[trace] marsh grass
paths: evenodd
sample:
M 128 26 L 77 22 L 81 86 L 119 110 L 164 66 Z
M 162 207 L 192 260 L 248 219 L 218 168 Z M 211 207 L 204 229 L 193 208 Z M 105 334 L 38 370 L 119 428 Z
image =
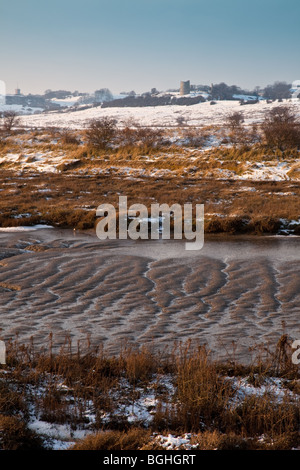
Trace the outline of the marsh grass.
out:
M 94 229 L 97 222 L 96 209 L 101 203 L 109 203 L 118 207 L 119 195 L 128 196 L 128 206 L 134 203 L 145 204 L 150 214 L 151 204 L 155 202 L 171 204 L 176 203 L 182 205 L 188 202 L 194 204 L 205 204 L 205 233 L 246 233 L 250 234 L 277 233 L 282 224 L 282 219 L 290 222 L 299 220 L 300 209 L 300 188 L 298 182 L 280 181 L 254 181 L 213 180 L 205 177 L 198 181 L 187 175 L 184 179 L 180 176 L 146 177 L 139 175 L 136 179 L 127 175 L 114 174 L 111 169 L 108 174 L 94 175 L 56 174 L 48 174 L 46 183 L 43 174 L 17 175 L 3 169 L 1 175 L 0 226 L 15 226 L 45 223 L 61 228 Z M 295 225 L 293 229 L 296 235 L 299 226 Z
M 87 437 L 73 446 L 71 450 L 138 450 L 143 449 L 146 444 L 150 441 L 151 433 L 145 429 L 137 428 L 133 428 L 127 431 L 108 431 L 87 436 Z
M 69 336 L 60 350 L 55 349 L 52 333 L 48 345 L 42 350 L 35 348 L 32 341 L 29 345 L 21 345 L 18 340 L 7 342 L 7 365 L 1 367 L 7 371 L 0 381 L 0 439 L 2 448 L 16 448 L 42 444 L 33 432 L 26 431 L 30 416 L 30 410 L 35 409 L 40 419 L 50 423 L 67 424 L 74 430 L 86 426 L 96 433 L 77 443 L 75 449 L 114 449 L 161 448 L 154 433 L 192 433 L 199 448 L 217 448 L 221 449 L 242 448 L 289 448 L 300 444 L 299 426 L 300 422 L 299 393 L 298 387 L 299 371 L 291 361 L 291 341 L 284 333 L 273 351 L 263 349 L 250 364 L 243 365 L 231 359 L 227 362 L 220 362 L 213 359 L 204 346 L 197 346 L 191 342 L 174 345 L 174 349 L 162 351 L 126 344 L 119 355 L 109 356 L 102 348 L 91 345 L 88 339 L 84 346 L 79 343 L 74 347 Z M 150 423 L 129 422 L 119 411 L 119 402 L 126 402 L 130 408 L 143 392 L 151 389 L 155 391 L 156 402 Z M 279 399 L 272 388 L 267 388 L 268 380 L 275 377 L 280 378 L 284 392 Z M 240 396 L 239 382 L 242 378 L 252 385 L 254 393 Z M 172 378 L 173 391 L 163 386 L 163 377 Z M 92 407 L 96 418 L 93 424 L 89 423 L 87 412 Z M 263 385 L 266 391 L 258 393 Z

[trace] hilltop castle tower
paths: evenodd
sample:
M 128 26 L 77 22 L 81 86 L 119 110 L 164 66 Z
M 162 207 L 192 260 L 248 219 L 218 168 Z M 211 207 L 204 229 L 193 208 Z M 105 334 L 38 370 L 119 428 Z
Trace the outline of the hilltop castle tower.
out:
M 190 94 L 190 82 L 189 80 L 187 81 L 181 81 L 180 86 L 180 95 L 185 95 Z

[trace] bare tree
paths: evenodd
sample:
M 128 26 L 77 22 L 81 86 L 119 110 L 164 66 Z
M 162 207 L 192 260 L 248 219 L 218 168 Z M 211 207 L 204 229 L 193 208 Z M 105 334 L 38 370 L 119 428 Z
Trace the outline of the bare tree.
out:
M 103 150 L 107 148 L 108 146 L 113 140 L 116 135 L 117 131 L 116 120 L 108 117 L 104 117 L 99 119 L 94 119 L 89 123 L 88 128 L 86 132 L 87 143 L 93 147 L 97 149 Z
M 292 85 L 285 82 L 280 82 L 276 81 L 273 85 L 268 85 L 263 91 L 264 96 L 268 99 L 274 100 L 279 99 L 287 99 L 291 97 L 291 89 Z
M 179 127 L 183 127 L 186 123 L 186 118 L 183 116 L 181 115 L 177 117 L 176 120 L 177 123 Z
M 244 121 L 244 117 L 242 112 L 233 112 L 227 116 L 225 120 L 225 124 L 229 131 L 229 135 L 230 141 L 234 144 L 242 143 L 244 140 L 244 135 L 246 131 L 243 126 Z
M 242 146 L 249 145 L 261 142 L 261 136 L 258 128 L 256 124 L 253 124 L 249 126 L 244 125 L 244 116 L 242 112 L 233 112 L 226 117 L 225 124 L 229 131 L 228 137 L 233 144 Z
M 16 112 L 14 111 L 5 111 L 3 114 L 2 129 L 1 129 L 4 134 L 9 135 L 12 133 L 12 129 L 20 124 L 20 120 Z
M 278 148 L 283 150 L 290 148 L 300 147 L 300 123 L 296 113 L 294 111 L 290 106 L 278 106 L 268 112 L 261 126 L 262 131 L 266 145 L 272 148 Z
M 101 102 L 105 101 L 109 101 L 113 100 L 113 96 L 111 92 L 108 88 L 101 88 L 103 89 L 96 90 L 94 93 L 95 98 L 95 102 L 101 103 Z
M 241 128 L 241 127 L 244 122 L 244 117 L 242 112 L 233 112 L 227 116 L 226 121 L 227 125 L 229 128 L 231 132 L 235 132 L 236 130 Z

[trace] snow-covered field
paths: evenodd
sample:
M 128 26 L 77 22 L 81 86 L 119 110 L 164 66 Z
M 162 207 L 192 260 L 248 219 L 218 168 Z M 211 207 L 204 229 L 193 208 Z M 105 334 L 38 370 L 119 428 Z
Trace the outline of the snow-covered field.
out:
M 43 108 L 37 107 L 31 107 L 26 105 L 14 104 L 6 104 L 1 106 L 0 107 L 0 111 L 3 112 L 8 112 L 12 111 L 17 113 L 21 115 L 30 115 L 35 113 L 39 113 L 43 112 Z
M 122 108 L 105 108 L 97 107 L 73 111 L 56 111 L 33 115 L 20 116 L 21 124 L 28 129 L 66 128 L 74 130 L 83 130 L 93 118 L 109 117 L 116 119 L 119 126 L 124 124 L 167 128 L 168 139 L 178 148 L 186 162 L 185 169 L 179 170 L 180 166 L 173 165 L 169 168 L 165 168 L 164 158 L 170 158 L 170 162 L 174 162 L 174 153 L 166 153 L 162 156 L 159 152 L 155 157 L 141 156 L 141 160 L 145 165 L 136 165 L 130 158 L 126 163 L 114 161 L 114 166 L 100 163 L 94 164 L 88 169 L 80 167 L 80 159 L 66 152 L 57 145 L 57 151 L 54 147 L 58 140 L 48 136 L 52 149 L 43 149 L 38 147 L 36 140 L 19 138 L 14 142 L 19 146 L 2 153 L 0 157 L 0 164 L 8 169 L 14 169 L 27 172 L 44 172 L 59 173 L 72 165 L 74 173 L 83 174 L 105 174 L 118 173 L 122 177 L 130 178 L 176 176 L 201 178 L 232 179 L 271 181 L 300 180 L 300 159 L 294 156 L 286 156 L 284 161 L 266 157 L 261 161 L 249 161 L 237 162 L 239 168 L 233 168 L 217 158 L 213 165 L 211 161 L 205 170 L 202 164 L 204 159 L 210 157 L 204 153 L 226 143 L 222 144 L 222 127 L 227 117 L 234 112 L 242 112 L 244 116 L 245 126 L 261 122 L 267 112 L 275 107 L 290 105 L 300 116 L 300 101 L 290 101 L 267 103 L 264 99 L 255 104 L 241 105 L 239 101 L 218 101 L 215 105 L 205 102 L 190 106 L 181 106 L 175 105 L 169 106 Z M 178 127 L 181 122 L 190 128 L 196 127 L 203 128 L 211 126 L 206 132 L 212 133 L 206 139 L 204 146 L 200 149 L 187 146 L 186 137 L 179 135 Z
M 239 173 L 233 170 L 226 168 L 226 162 L 216 160 L 214 165 L 205 170 L 198 166 L 201 162 L 201 154 L 201 150 L 196 157 L 186 156 L 186 167 L 180 170 L 177 168 L 160 168 L 161 162 L 165 157 L 169 157 L 171 162 L 174 157 L 172 154 L 159 155 L 149 158 L 146 156 L 142 157 L 145 163 L 145 167 L 136 167 L 133 162 L 129 160 L 125 166 L 123 161 L 119 166 L 117 161 L 112 165 L 107 165 L 99 160 L 97 165 L 88 168 L 76 168 L 71 171 L 75 174 L 82 175 L 88 173 L 94 175 L 117 175 L 123 178 L 132 179 L 144 178 L 175 177 L 177 176 L 199 178 L 205 177 L 217 179 L 231 179 L 261 181 L 292 181 L 299 180 L 300 176 L 300 159 L 287 158 L 285 162 L 267 159 L 262 162 L 245 161 Z M 62 173 L 62 166 L 75 165 L 81 160 L 79 159 L 70 157 L 60 150 L 56 152 L 52 151 L 53 150 L 41 152 L 29 147 L 30 148 L 24 148 L 22 153 L 7 153 L 0 157 L 0 165 L 3 164 L 8 168 L 23 172 L 52 173 Z M 205 153 L 206 147 L 202 151 Z
M 119 108 L 104 108 L 98 107 L 66 113 L 58 112 L 22 117 L 22 125 L 30 127 L 49 127 L 47 126 L 64 127 L 74 129 L 84 128 L 86 124 L 92 119 L 108 116 L 117 119 L 120 124 L 131 120 L 143 126 L 147 126 L 178 127 L 178 118 L 183 118 L 188 125 L 195 126 L 221 125 L 228 114 L 237 111 L 244 113 L 245 120 L 245 124 L 249 124 L 261 121 L 267 111 L 277 106 L 283 106 L 287 104 L 294 106 L 296 111 L 300 114 L 300 102 L 291 102 L 287 101 L 280 103 L 279 102 L 269 103 L 265 101 L 261 101 L 255 104 L 240 105 L 239 101 L 218 101 L 215 105 L 211 105 L 210 102 L 201 103 L 190 106 L 181 106 L 175 105 L 151 107 Z

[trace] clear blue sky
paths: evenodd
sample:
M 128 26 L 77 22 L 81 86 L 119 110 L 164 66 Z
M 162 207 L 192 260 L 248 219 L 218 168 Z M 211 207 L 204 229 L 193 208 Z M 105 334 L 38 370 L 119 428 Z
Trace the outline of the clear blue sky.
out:
M 299 46 L 300 42 L 300 0 L 91 0 L 0 0 L 0 79 L 6 81 L 7 92 L 12 92 L 18 84 L 22 92 L 42 93 L 47 89 L 65 89 L 91 92 L 99 88 L 106 87 L 117 93 L 124 90 L 146 91 L 153 87 L 163 90 L 178 87 L 180 80 L 190 79 L 193 84 L 227 83 L 249 88 L 259 85 L 263 86 L 278 80 L 290 82 L 300 78 Z

